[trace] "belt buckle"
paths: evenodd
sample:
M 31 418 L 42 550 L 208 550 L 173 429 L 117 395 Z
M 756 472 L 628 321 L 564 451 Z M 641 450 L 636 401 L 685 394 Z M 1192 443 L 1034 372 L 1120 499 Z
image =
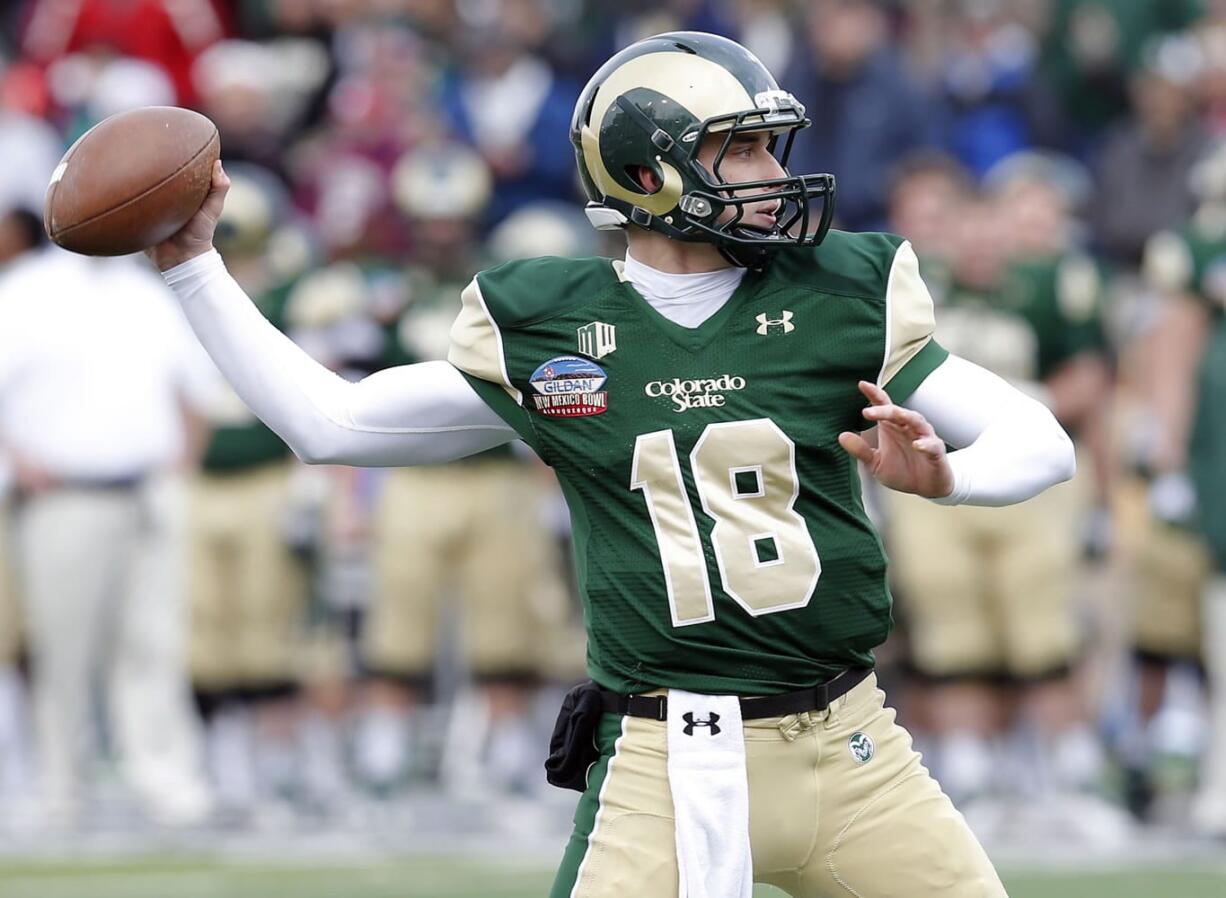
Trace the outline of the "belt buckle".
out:
M 816 687 L 816 701 L 815 710 L 820 712 L 828 709 L 831 701 L 830 696 L 830 682 L 829 680 Z
M 663 722 L 667 720 L 667 697 L 632 694 L 622 698 L 623 713 L 644 718 Z M 649 703 L 647 709 L 648 713 L 640 712 L 636 713 L 630 709 L 633 704 L 642 709 L 645 703 Z

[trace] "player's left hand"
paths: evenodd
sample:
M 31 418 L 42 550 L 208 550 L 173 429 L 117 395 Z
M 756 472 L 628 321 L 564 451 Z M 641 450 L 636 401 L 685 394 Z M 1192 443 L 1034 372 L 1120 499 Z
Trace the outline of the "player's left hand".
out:
M 864 418 L 877 424 L 878 440 L 875 449 L 860 435 L 850 432 L 840 433 L 838 440 L 843 449 L 863 463 L 877 481 L 889 488 L 930 498 L 941 498 L 949 495 L 954 487 L 953 473 L 946 454 L 945 443 L 935 432 L 931 424 L 918 412 L 893 404 L 885 390 L 872 383 L 861 381 L 858 387 L 871 404 L 863 411 Z

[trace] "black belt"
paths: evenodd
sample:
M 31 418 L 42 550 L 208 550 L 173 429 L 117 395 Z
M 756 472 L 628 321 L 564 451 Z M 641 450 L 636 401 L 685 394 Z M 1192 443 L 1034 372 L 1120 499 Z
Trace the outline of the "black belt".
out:
M 14 493 L 14 501 L 19 505 L 45 493 L 54 493 L 58 491 L 98 492 L 109 493 L 123 493 L 134 492 L 144 485 L 146 478 L 144 474 L 101 479 L 85 479 L 75 478 L 55 479 L 48 488 L 30 491 L 22 490 L 19 486 Z
M 748 720 L 778 717 L 806 711 L 821 711 L 867 678 L 872 672 L 872 668 L 857 668 L 848 670 L 822 684 L 794 692 L 758 697 L 741 697 L 739 701 L 743 719 Z M 667 696 L 624 695 L 601 689 L 602 709 L 607 712 L 663 721 L 667 720 Z

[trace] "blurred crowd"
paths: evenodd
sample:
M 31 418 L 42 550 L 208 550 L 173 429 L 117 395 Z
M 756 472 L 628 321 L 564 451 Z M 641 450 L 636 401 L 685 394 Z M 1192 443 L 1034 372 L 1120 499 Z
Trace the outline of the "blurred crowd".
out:
M 220 381 L 145 259 L 85 260 L 43 245 L 42 193 L 65 147 L 107 114 L 142 105 L 190 105 L 216 121 L 232 186 L 217 241 L 230 270 L 273 324 L 345 378 L 443 355 L 461 288 L 476 270 L 514 257 L 624 253 L 583 219 L 567 127 L 580 86 L 616 48 L 661 30 L 712 30 L 746 43 L 806 106 L 814 124 L 796 140 L 793 172 L 832 171 L 838 179 L 837 228 L 894 231 L 912 239 L 938 307 L 938 341 L 1040 396 L 1074 437 L 1082 460 L 1077 480 L 1014 509 L 939 508 L 903 495 L 870 496 L 891 555 L 898 633 L 878 655 L 894 700 L 945 788 L 985 828 L 1015 819 L 994 807 L 1053 807 L 1070 838 L 1120 838 L 1139 822 L 1226 834 L 1226 263 L 1226 1 L 1212 0 L 367 0 L 27 0 L 0 10 L 0 450 L 6 494 L 0 550 L 0 828 L 96 826 L 99 790 L 118 790 L 155 823 L 240 825 L 338 815 L 359 802 L 391 802 L 426 789 L 458 796 L 540 797 L 546 738 L 559 691 L 583 678 L 583 635 L 567 551 L 567 521 L 549 471 L 518 444 L 438 469 L 370 470 L 302 466 Z

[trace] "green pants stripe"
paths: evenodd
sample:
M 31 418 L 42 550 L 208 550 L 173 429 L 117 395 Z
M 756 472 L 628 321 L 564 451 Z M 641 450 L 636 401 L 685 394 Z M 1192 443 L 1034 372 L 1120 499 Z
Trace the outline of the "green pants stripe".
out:
M 587 851 L 590 837 L 595 827 L 599 810 L 601 793 L 606 781 L 610 765 L 616 755 L 617 743 L 622 734 L 623 717 L 606 714 L 600 723 L 597 740 L 602 755 L 590 773 L 587 788 L 580 798 L 574 817 L 574 827 L 566 848 L 549 898 L 570 898 Z

